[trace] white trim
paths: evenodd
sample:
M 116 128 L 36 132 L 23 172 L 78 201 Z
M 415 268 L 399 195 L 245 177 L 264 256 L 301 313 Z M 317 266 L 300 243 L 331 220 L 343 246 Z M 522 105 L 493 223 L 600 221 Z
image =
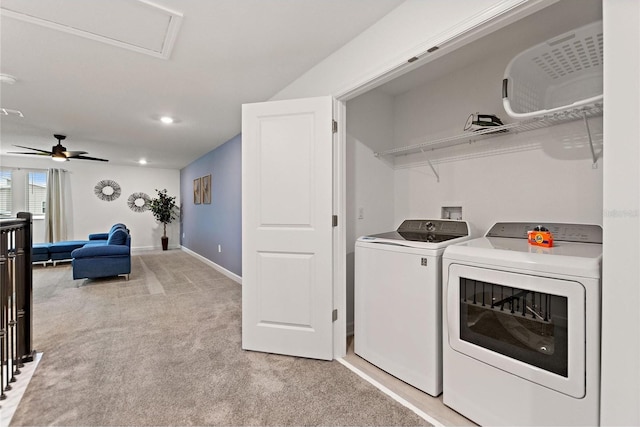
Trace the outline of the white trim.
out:
M 338 101 L 333 99 L 333 118 L 337 123 L 337 133 L 333 134 L 332 143 L 334 148 L 333 153 L 333 214 L 338 216 L 338 224 L 333 231 L 333 308 L 338 311 L 338 317 L 333 326 L 333 359 L 345 357 L 347 352 L 345 331 L 347 327 L 346 265 L 346 177 L 346 144 L 342 142 L 346 141 L 346 105 L 344 101 Z
M 147 0 L 135 0 L 143 5 L 151 9 L 162 12 L 168 16 L 169 20 L 161 50 L 159 51 L 135 45 L 91 32 L 27 14 L 0 7 L 0 15 L 9 17 L 48 28 L 100 42 L 144 54 L 163 59 L 169 59 L 173 47 L 183 18 L 182 13 L 176 12 L 167 8 L 153 3 Z
M 223 274 L 229 278 L 233 280 L 242 286 L 242 277 L 230 271 L 208 259 L 197 253 L 183 246 L 180 248 L 185 252 L 194 257 L 202 261 Z
M 502 1 L 465 20 L 458 23 L 442 33 L 403 52 L 373 72 L 335 92 L 333 96 L 340 101 L 347 101 L 400 76 L 410 71 L 421 67 L 439 57 L 457 48 L 465 45 L 485 35 L 526 16 L 558 2 L 560 0 L 502 0 Z M 418 57 L 418 60 L 408 63 L 409 58 Z M 435 46 L 439 49 L 432 52 L 427 51 Z
M 8 427 L 13 417 L 35 371 L 42 357 L 43 353 L 41 352 L 37 352 L 34 357 L 33 361 L 25 363 L 21 369 L 21 373 L 17 382 L 12 384 L 12 390 L 6 393 L 7 398 L 1 402 L 2 408 L 0 412 L 0 427 Z
M 387 395 L 402 405 L 411 410 L 417 415 L 419 416 L 436 427 L 442 427 L 445 425 L 415 406 L 399 395 L 377 381 L 351 364 L 343 358 L 338 358 L 337 361 Z

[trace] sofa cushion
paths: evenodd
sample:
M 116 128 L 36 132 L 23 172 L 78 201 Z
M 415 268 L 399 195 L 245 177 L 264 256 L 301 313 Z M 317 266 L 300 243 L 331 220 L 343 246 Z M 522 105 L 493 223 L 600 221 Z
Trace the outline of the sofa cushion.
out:
M 77 240 L 79 241 L 63 241 L 52 243 L 50 244 L 49 251 L 51 253 L 70 252 L 85 245 L 89 241 L 83 241 Z
M 109 232 L 111 233 L 112 232 L 116 230 L 117 229 L 121 229 L 119 228 L 126 230 L 126 228 L 125 224 L 119 223 L 115 223 L 111 228 Z
M 50 257 L 49 252 L 50 243 L 35 243 L 32 247 L 32 262 L 41 262 L 48 261 Z
M 129 247 L 125 245 L 86 245 L 81 248 L 75 249 L 71 254 L 74 259 L 85 258 L 93 258 L 97 261 L 102 258 L 113 257 L 130 257 Z
M 33 255 L 38 254 L 44 254 L 48 255 L 49 251 L 50 243 L 34 243 L 32 247 L 32 253 Z
M 110 234 L 117 229 L 120 229 L 127 230 L 126 225 L 121 223 L 116 223 L 111 227 L 109 232 L 105 233 L 93 233 L 89 234 L 89 240 L 94 241 L 94 240 L 98 241 L 102 240 L 107 241 L 109 237 Z
M 72 258 L 71 253 L 75 249 L 83 247 L 89 241 L 61 241 L 61 242 L 50 243 L 49 251 L 50 259 L 53 261 L 67 260 Z
M 85 247 L 94 246 L 105 246 L 107 245 L 107 241 L 106 239 L 104 240 L 95 240 L 89 241 L 90 242 L 83 246 Z
M 94 240 L 103 240 L 106 242 L 107 238 L 108 240 L 109 233 L 92 233 L 88 235 L 89 240 L 93 241 Z
M 122 245 L 126 244 L 128 233 L 123 229 L 117 229 L 110 232 L 109 237 L 107 243 L 109 245 Z

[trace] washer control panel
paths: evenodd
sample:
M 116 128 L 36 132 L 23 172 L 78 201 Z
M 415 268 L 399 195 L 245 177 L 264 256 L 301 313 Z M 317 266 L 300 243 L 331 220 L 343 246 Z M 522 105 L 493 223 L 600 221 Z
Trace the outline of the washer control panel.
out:
M 467 222 L 462 221 L 431 219 L 424 220 L 405 220 L 398 228 L 397 232 L 427 233 L 442 234 L 463 236 L 467 236 L 469 233 Z

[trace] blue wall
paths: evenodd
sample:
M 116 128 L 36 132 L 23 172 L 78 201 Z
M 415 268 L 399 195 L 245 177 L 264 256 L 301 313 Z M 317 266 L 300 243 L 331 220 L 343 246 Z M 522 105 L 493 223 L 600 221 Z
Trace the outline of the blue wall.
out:
M 180 171 L 182 213 L 181 224 L 181 245 L 239 276 L 242 276 L 241 229 L 241 134 L 237 136 L 188 165 Z M 211 204 L 194 205 L 193 200 L 193 180 L 209 174 L 212 176 L 211 193 Z M 218 252 L 218 245 L 221 245 L 222 252 Z

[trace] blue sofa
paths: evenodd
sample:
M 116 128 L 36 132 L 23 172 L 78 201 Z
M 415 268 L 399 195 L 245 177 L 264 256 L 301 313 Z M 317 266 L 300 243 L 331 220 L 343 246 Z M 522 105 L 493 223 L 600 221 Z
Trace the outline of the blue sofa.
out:
M 131 238 L 129 232 L 123 224 L 115 224 L 108 233 L 97 233 L 89 236 L 90 241 L 80 248 L 76 249 L 71 252 L 72 261 L 73 279 L 96 278 L 124 275 L 128 277 L 131 271 Z

